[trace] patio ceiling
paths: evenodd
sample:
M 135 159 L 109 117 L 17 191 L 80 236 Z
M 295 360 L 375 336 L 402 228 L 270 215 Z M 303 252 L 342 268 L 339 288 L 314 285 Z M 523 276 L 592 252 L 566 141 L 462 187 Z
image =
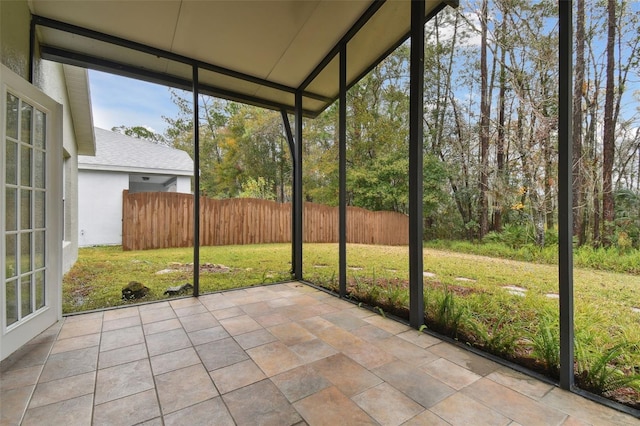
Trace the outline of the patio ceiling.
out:
M 185 89 L 191 89 L 193 64 L 199 65 L 200 92 L 275 109 L 294 110 L 296 89 L 304 89 L 303 104 L 306 115 L 315 116 L 339 96 L 338 54 L 339 45 L 347 41 L 347 83 L 350 87 L 408 37 L 410 26 L 410 1 L 337 1 L 333 0 L 231 1 L 157 0 L 141 1 L 71 1 L 31 0 L 30 5 L 35 18 L 38 39 L 43 58 L 143 79 Z M 447 4 L 455 4 L 455 1 L 426 0 L 425 22 Z

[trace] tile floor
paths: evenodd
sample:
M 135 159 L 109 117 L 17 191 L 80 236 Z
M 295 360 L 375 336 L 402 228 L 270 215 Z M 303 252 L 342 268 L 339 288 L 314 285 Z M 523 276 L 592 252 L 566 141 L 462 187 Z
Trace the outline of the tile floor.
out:
M 639 420 L 536 380 L 305 285 L 294 283 L 252 288 L 69 317 L 55 325 L 2 363 L 0 405 L 2 425 L 257 425 L 516 425 L 640 424 Z

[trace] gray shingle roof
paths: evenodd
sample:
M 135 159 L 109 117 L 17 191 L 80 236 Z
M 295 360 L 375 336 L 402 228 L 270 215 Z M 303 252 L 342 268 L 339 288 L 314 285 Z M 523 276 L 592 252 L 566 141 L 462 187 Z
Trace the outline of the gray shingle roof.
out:
M 193 175 L 193 161 L 187 152 L 158 144 L 102 129 L 95 127 L 96 147 L 96 156 L 78 156 L 78 169 L 85 169 L 166 173 L 170 172 L 179 175 Z

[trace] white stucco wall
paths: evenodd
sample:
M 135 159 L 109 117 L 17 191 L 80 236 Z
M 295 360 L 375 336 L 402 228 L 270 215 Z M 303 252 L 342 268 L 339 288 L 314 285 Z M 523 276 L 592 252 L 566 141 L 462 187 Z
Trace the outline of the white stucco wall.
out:
M 193 192 L 191 190 L 191 177 L 189 176 L 178 176 L 177 178 L 177 182 L 176 189 L 174 192 L 191 194 L 189 193 Z
M 64 163 L 60 166 L 64 168 L 64 232 L 62 245 L 63 249 L 63 274 L 71 268 L 78 258 L 78 192 L 77 143 L 74 130 L 73 119 L 67 106 L 69 102 L 62 64 L 42 60 L 41 65 L 42 76 L 39 82 L 40 88 L 52 98 L 63 105 L 63 135 Z
M 42 60 L 36 57 L 34 63 L 35 76 L 33 84 L 63 106 L 63 145 L 65 156 L 69 159 L 65 164 L 65 230 L 64 241 L 60 242 L 63 252 L 63 273 L 67 271 L 77 259 L 78 252 L 77 237 L 77 171 L 76 142 L 72 118 L 68 106 L 68 99 L 62 65 Z M 2 6 L 0 17 L 0 48 L 2 63 L 24 78 L 28 80 L 30 14 L 27 1 L 16 1 L 6 2 L 1 0 Z
M 129 187 L 129 174 L 90 170 L 79 170 L 78 177 L 78 191 L 79 217 L 78 224 L 78 238 L 80 246 L 105 245 L 118 245 L 122 243 L 122 192 Z

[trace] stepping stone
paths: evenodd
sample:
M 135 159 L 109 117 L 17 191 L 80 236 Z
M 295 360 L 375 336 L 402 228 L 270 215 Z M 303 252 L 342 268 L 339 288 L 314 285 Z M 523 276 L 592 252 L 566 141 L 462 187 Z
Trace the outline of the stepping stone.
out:
M 631 308 L 632 312 L 636 313 L 640 313 L 640 308 L 636 307 L 633 307 Z
M 548 293 L 544 295 L 547 296 L 545 297 L 552 299 L 559 299 L 559 295 L 554 293 Z
M 524 297 L 527 291 L 527 289 L 521 287 L 515 286 L 503 286 L 502 288 L 506 290 L 511 294 L 518 296 Z
M 424 271 L 423 274 L 424 277 L 436 277 L 436 274 L 431 272 Z
M 471 282 L 475 282 L 478 280 L 462 277 L 456 277 L 455 279 L 456 281 Z

